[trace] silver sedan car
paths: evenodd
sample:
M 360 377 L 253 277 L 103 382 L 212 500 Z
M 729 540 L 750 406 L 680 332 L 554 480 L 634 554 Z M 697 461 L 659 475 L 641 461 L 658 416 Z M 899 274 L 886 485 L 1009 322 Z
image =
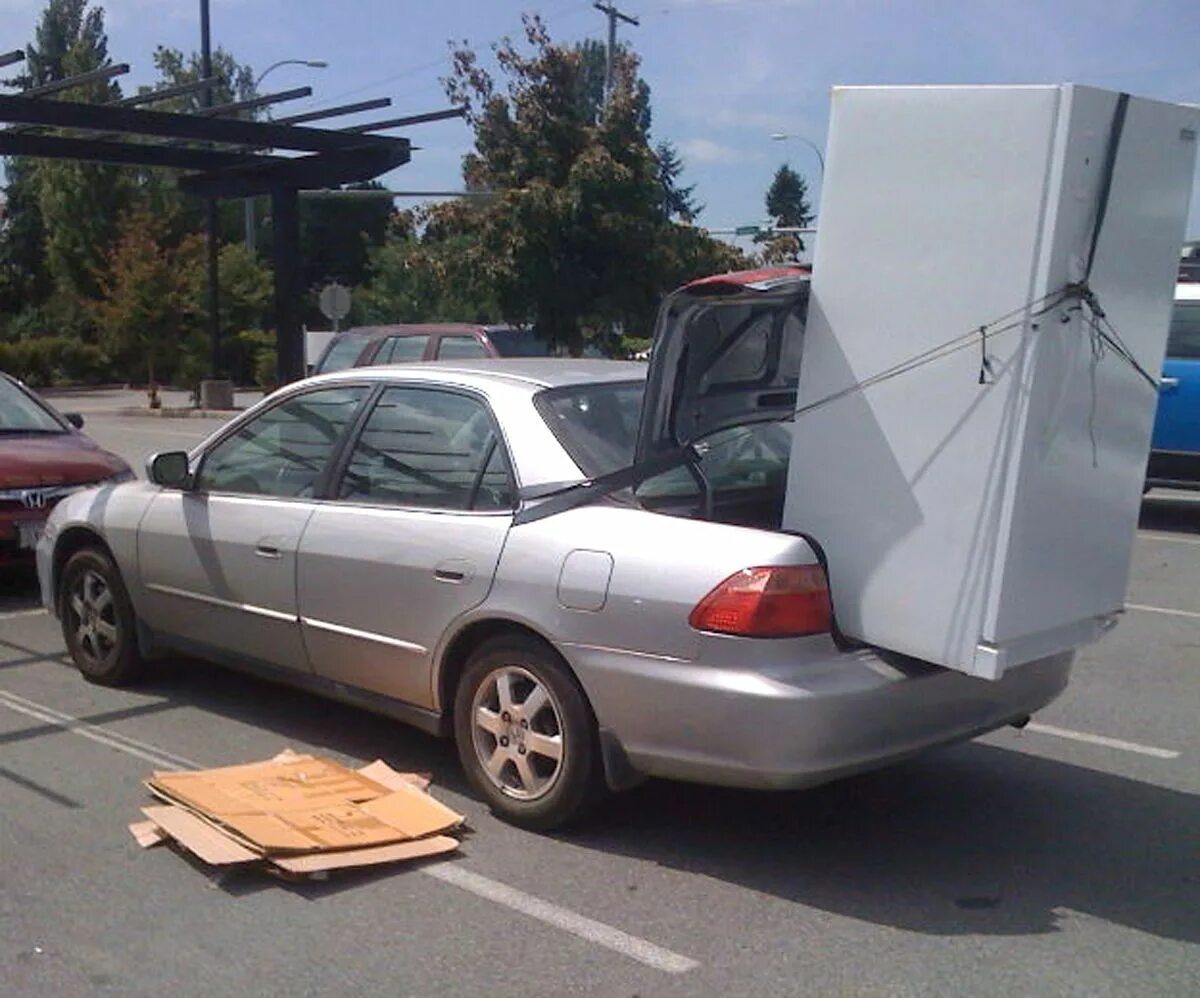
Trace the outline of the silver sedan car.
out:
M 150 659 L 183 653 L 254 671 L 406 721 L 434 734 L 453 736 L 469 780 L 497 814 L 520 826 L 545 829 L 577 817 L 605 792 L 651 776 L 755 788 L 809 786 L 1024 719 L 1064 689 L 1071 654 L 1030 662 L 993 683 L 845 641 L 837 633 L 819 552 L 813 542 L 778 529 L 789 450 L 789 431 L 779 424 L 727 427 L 704 441 L 697 465 L 663 467 L 616 488 L 636 449 L 646 366 L 612 361 L 502 361 L 355 369 L 290 385 L 243 414 L 190 453 L 170 452 L 151 459 L 150 479 L 72 495 L 54 510 L 37 553 L 44 602 L 61 620 L 67 647 L 86 679 L 111 685 L 133 682 Z

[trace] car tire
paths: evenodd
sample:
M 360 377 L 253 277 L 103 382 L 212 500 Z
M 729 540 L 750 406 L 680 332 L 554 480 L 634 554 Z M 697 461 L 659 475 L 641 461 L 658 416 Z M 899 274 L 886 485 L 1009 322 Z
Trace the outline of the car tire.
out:
M 454 709 L 454 726 L 459 758 L 471 784 L 499 818 L 519 827 L 541 831 L 563 826 L 583 816 L 603 794 L 602 764 L 596 723 L 582 689 L 561 658 L 544 644 L 527 636 L 512 634 L 487 641 L 470 656 L 457 688 Z
M 86 680 L 104 686 L 123 686 L 135 682 L 144 673 L 144 662 L 137 644 L 136 617 L 118 568 L 106 552 L 98 548 L 85 548 L 72 555 L 62 570 L 58 604 L 64 640 L 75 664 Z

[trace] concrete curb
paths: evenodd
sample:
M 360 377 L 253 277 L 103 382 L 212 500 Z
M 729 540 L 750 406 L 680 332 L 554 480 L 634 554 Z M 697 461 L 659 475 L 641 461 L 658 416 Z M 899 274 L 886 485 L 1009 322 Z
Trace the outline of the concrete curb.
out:
M 125 407 L 108 411 L 112 414 L 123 417 L 131 417 L 163 419 L 210 418 L 228 419 L 244 411 L 244 407 L 220 410 L 189 407 L 163 407 L 159 409 L 150 409 L 146 407 Z

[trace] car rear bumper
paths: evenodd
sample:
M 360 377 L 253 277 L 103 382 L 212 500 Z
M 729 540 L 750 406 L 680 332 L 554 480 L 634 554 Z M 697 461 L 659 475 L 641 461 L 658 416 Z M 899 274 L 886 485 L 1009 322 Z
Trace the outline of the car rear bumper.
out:
M 907 658 L 867 650 L 842 654 L 830 642 L 826 653 L 814 657 L 811 650 L 795 664 L 737 668 L 655 658 L 616 650 L 574 645 L 565 649 L 589 697 L 601 727 L 619 742 L 632 768 L 646 775 L 748 788 L 780 789 L 810 786 L 891 762 L 933 746 L 964 740 L 1025 718 L 1050 703 L 1066 687 L 1074 652 L 1064 653 L 1012 668 L 998 681 L 983 680 Z

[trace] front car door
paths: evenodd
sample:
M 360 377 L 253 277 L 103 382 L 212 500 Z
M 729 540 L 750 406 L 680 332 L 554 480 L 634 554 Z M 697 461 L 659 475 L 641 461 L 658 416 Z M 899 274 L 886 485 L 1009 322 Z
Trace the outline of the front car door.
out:
M 309 522 L 300 547 L 298 589 L 303 635 L 315 672 L 330 679 L 428 708 L 435 706 L 431 679 L 434 648 L 455 619 L 486 599 L 511 521 L 515 491 L 505 446 L 486 401 L 478 396 L 442 388 L 393 385 L 379 395 L 356 440 L 348 448 L 329 501 L 319 506 Z
M 166 636 L 274 665 L 306 670 L 308 666 L 300 634 L 296 596 L 296 555 L 301 535 L 316 506 L 315 498 L 328 480 L 333 455 L 369 390 L 361 386 L 344 386 L 296 393 L 237 425 L 200 456 L 193 486 L 187 490 L 164 489 L 152 501 L 139 528 L 138 551 L 145 623 Z

